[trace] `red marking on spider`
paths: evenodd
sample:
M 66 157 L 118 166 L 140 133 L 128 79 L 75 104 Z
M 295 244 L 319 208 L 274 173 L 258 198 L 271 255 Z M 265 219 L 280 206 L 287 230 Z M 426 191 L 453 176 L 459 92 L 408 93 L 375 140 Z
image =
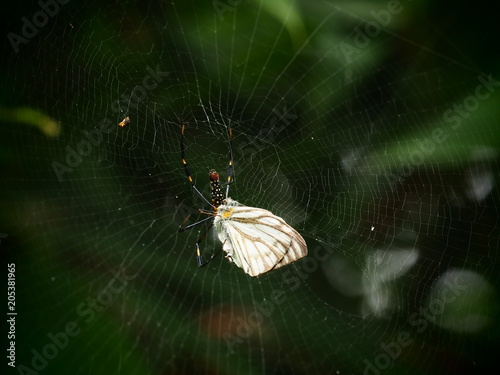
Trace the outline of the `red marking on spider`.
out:
M 210 180 L 213 181 L 218 181 L 220 178 L 219 174 L 215 170 L 211 170 L 209 173 Z

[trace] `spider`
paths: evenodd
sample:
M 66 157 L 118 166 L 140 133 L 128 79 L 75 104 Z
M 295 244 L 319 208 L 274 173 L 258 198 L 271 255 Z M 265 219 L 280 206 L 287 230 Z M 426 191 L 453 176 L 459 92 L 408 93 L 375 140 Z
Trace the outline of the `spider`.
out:
M 257 276 L 295 261 L 307 255 L 307 246 L 301 235 L 281 218 L 264 209 L 242 205 L 228 196 L 233 177 L 233 170 L 232 129 L 229 127 L 229 148 L 230 158 L 228 166 L 225 197 L 223 193 L 218 172 L 212 168 L 209 172 L 211 191 L 211 202 L 207 200 L 195 185 L 186 160 L 184 141 L 185 126 L 182 124 L 180 145 L 182 161 L 185 173 L 193 189 L 212 209 L 212 211 L 200 209 L 200 213 L 209 215 L 208 217 L 192 224 L 182 227 L 189 217 L 182 223 L 179 232 L 187 230 L 206 222 L 210 222 L 208 228 L 198 239 L 196 243 L 196 253 L 198 266 L 202 267 L 209 263 L 220 251 L 213 254 L 209 260 L 204 263 L 201 255 L 200 244 L 213 225 L 222 244 L 222 249 L 227 253 L 225 257 L 231 262 L 233 262 L 251 276 Z
M 199 267 L 202 267 L 208 264 L 220 251 L 220 250 L 211 257 L 207 262 L 203 262 L 200 249 L 200 244 L 206 236 L 208 232 L 212 227 L 214 223 L 215 214 L 216 214 L 219 206 L 223 203 L 224 199 L 220 182 L 220 177 L 218 173 L 215 169 L 211 169 L 209 173 L 211 192 L 211 202 L 199 191 L 194 182 L 185 157 L 185 147 L 184 143 L 185 135 L 185 125 L 183 124 L 181 128 L 181 133 L 180 150 L 185 173 L 193 189 L 197 195 L 201 197 L 203 201 L 210 205 L 213 211 L 199 210 L 201 213 L 210 215 L 208 217 L 199 221 L 184 227 L 181 226 L 178 231 L 179 233 L 192 228 L 209 221 L 211 222 L 208 227 L 202 235 L 197 239 L 196 246 L 197 262 Z M 227 175 L 226 192 L 225 196 L 228 197 L 233 174 L 233 165 L 232 136 L 232 128 L 229 128 L 229 146 L 230 160 L 228 166 Z M 189 215 L 184 221 L 183 224 L 189 219 Z

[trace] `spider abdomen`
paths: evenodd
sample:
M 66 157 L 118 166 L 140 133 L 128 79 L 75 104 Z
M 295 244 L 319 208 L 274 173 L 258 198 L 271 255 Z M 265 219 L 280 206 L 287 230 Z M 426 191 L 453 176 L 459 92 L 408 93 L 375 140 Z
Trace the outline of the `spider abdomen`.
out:
M 210 184 L 211 190 L 211 202 L 214 207 L 217 207 L 221 205 L 225 197 L 224 196 L 222 192 L 222 188 L 220 182 L 220 177 L 217 171 L 213 169 L 209 171 Z

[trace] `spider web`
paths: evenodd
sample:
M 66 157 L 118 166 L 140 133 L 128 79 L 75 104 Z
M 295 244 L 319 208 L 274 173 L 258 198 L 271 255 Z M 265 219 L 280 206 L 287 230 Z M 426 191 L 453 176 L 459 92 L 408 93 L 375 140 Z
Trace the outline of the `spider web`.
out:
M 105 2 L 16 4 L 5 24 L 7 68 L 2 70 L 2 182 L 1 248 L 16 274 L 16 369 L 8 367 L 13 373 L 226 374 L 413 374 L 484 373 L 496 365 L 498 298 L 499 196 L 498 64 L 490 11 L 474 10 L 484 18 L 475 17 L 455 3 L 292 1 L 153 2 Z M 201 219 L 197 209 L 210 209 L 192 190 L 182 168 L 179 145 L 181 124 L 186 126 L 186 156 L 197 187 L 209 197 L 208 169 L 217 168 L 224 182 L 229 158 L 228 129 L 232 127 L 235 175 L 229 196 L 246 205 L 264 208 L 285 219 L 304 236 L 310 253 L 306 259 L 253 279 L 219 255 L 203 268 L 196 267 L 195 243 L 205 228 L 176 233 L 182 222 Z M 206 260 L 222 247 L 212 231 L 201 244 Z M 130 124 L 118 126 L 128 116 Z

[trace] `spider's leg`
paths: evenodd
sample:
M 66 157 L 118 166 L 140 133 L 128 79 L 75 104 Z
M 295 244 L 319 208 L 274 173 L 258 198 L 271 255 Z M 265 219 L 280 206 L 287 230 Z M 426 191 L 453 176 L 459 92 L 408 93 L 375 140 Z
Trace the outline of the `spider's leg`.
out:
M 227 177 L 226 194 L 226 198 L 230 197 L 229 196 L 229 191 L 233 176 L 234 169 L 233 168 L 233 159 L 232 138 L 232 128 L 229 128 L 229 147 L 230 159 L 227 170 Z
M 182 162 L 183 164 L 185 173 L 194 191 L 209 205 L 214 208 L 213 204 L 208 201 L 198 189 L 195 185 L 190 171 L 186 160 L 185 154 L 184 135 L 185 125 L 183 124 L 181 128 L 181 136 L 180 145 Z
M 208 261 L 204 262 L 203 261 L 201 254 L 200 245 L 201 241 L 205 238 L 208 232 L 212 227 L 213 226 L 213 222 L 211 222 L 204 233 L 200 236 L 196 243 L 196 250 L 198 266 L 202 267 L 208 264 L 220 253 L 221 249 L 219 249 L 216 253 L 212 254 L 212 255 Z
M 192 229 L 192 228 L 210 220 L 211 219 L 213 219 L 213 216 L 210 216 L 192 224 L 182 227 L 183 224 L 188 220 L 191 215 L 189 215 L 183 222 L 179 228 L 178 231 L 179 233 L 184 231 L 187 230 Z

